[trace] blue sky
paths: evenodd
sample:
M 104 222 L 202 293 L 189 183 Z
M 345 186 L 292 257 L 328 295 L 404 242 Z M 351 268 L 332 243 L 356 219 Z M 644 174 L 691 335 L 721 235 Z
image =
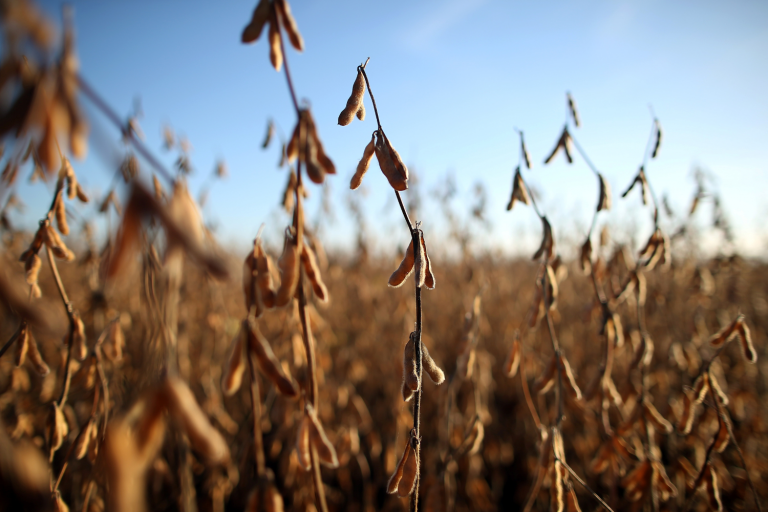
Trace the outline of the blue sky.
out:
M 325 224 L 323 236 L 332 245 L 348 245 L 353 239 L 346 202 L 350 177 L 376 124 L 368 97 L 369 118 L 342 128 L 335 122 L 348 97 L 358 64 L 371 57 L 367 70 L 387 134 L 408 165 L 418 173 L 425 202 L 422 215 L 426 232 L 441 232 L 446 226 L 429 192 L 453 175 L 460 190 L 454 203 L 457 211 L 467 212 L 473 199 L 472 186 L 481 181 L 488 191 L 489 231 L 480 230 L 478 243 L 511 252 L 527 251 L 538 242 L 539 224 L 530 208 L 505 211 L 519 149 L 515 126 L 524 130 L 535 168 L 523 175 L 542 195 L 541 204 L 553 220 L 556 232 L 582 237 L 597 199 L 597 183 L 580 157 L 569 167 L 560 157 L 547 167 L 541 163 L 558 138 L 565 115 L 565 91 L 573 92 L 584 126 L 573 133 L 612 186 L 615 206 L 604 220 L 625 226 L 634 219 L 640 237 L 649 235 L 636 193 L 625 201 L 618 197 L 637 171 L 651 127 L 650 103 L 665 129 L 659 157 L 646 171 L 659 195 L 666 193 L 679 212 L 686 209 L 693 194 L 692 167 L 699 164 L 715 174 L 726 210 L 735 228 L 740 251 L 759 256 L 766 252 L 768 204 L 762 197 L 768 188 L 768 60 L 768 5 L 764 2 L 601 1 L 587 2 L 506 2 L 501 0 L 356 2 L 292 1 L 291 6 L 307 47 L 301 55 L 289 49 L 288 57 L 298 96 L 310 101 L 321 137 L 340 174 L 329 179 L 337 221 Z M 73 1 L 82 73 L 115 109 L 127 115 L 138 96 L 145 114 L 141 121 L 147 144 L 171 166 L 175 155 L 162 152 L 161 128 L 167 123 L 190 140 L 195 173 L 190 184 L 197 191 L 220 158 L 227 160 L 230 178 L 214 185 L 204 211 L 224 243 L 246 243 L 266 221 L 268 235 L 277 236 L 288 220 L 276 207 L 287 175 L 276 167 L 279 148 L 260 149 L 268 117 L 274 119 L 285 134 L 295 121 L 283 74 L 270 68 L 266 40 L 248 46 L 238 42 L 241 30 L 249 20 L 256 1 L 209 2 L 203 1 Z M 375 165 L 364 181 L 364 204 L 371 232 L 388 248 L 392 231 L 399 246 L 408 239 L 391 191 Z M 112 164 L 91 151 L 86 161 L 75 165 L 82 180 L 94 191 L 107 189 Z M 43 209 L 48 195 L 37 185 L 19 190 L 33 218 Z M 318 212 L 322 190 L 313 186 L 309 211 Z M 42 7 L 58 19 L 61 2 L 42 2 Z M 697 213 L 703 226 L 709 216 L 707 211 Z M 117 140 L 119 135 L 109 128 L 105 135 Z M 94 130 L 107 127 L 103 118 Z

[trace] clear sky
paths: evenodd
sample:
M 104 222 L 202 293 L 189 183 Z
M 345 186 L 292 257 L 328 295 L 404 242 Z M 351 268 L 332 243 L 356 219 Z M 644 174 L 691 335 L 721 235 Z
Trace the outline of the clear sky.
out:
M 524 130 L 535 168 L 523 174 L 537 190 L 558 234 L 571 230 L 575 239 L 582 237 L 596 202 L 597 184 L 580 157 L 569 167 L 560 156 L 549 167 L 541 164 L 562 130 L 566 90 L 576 99 L 584 125 L 574 134 L 613 187 L 615 207 L 606 217 L 617 223 L 642 216 L 637 193 L 623 201 L 618 197 L 637 171 L 651 127 L 650 103 L 665 130 L 659 157 L 646 171 L 659 195 L 666 193 L 680 213 L 686 209 L 695 190 L 690 171 L 697 163 L 714 173 L 742 252 L 764 256 L 767 245 L 768 135 L 768 2 L 653 1 L 519 2 L 474 0 L 362 2 L 292 0 L 291 6 L 307 48 L 301 55 L 289 49 L 288 58 L 299 97 L 310 101 L 320 134 L 339 174 L 329 179 L 337 221 L 326 224 L 324 236 L 333 246 L 353 240 L 347 205 L 349 179 L 376 124 L 368 97 L 368 118 L 342 128 L 335 123 L 352 87 L 356 66 L 370 56 L 368 72 L 386 132 L 408 165 L 419 174 L 426 231 L 440 229 L 440 210 L 428 194 L 453 174 L 459 189 L 454 207 L 464 213 L 471 207 L 475 182 L 487 188 L 490 229 L 480 241 L 510 251 L 528 250 L 539 235 L 539 224 L 530 208 L 505 212 L 519 150 L 515 126 Z M 250 17 L 256 1 L 90 1 L 74 2 L 81 72 L 114 108 L 128 116 L 136 97 L 140 97 L 147 144 L 171 166 L 175 156 L 162 151 L 161 129 L 166 123 L 190 139 L 195 172 L 190 185 L 198 191 L 220 157 L 227 160 L 230 177 L 214 185 L 204 212 L 225 243 L 251 240 L 262 222 L 268 223 L 268 233 L 280 233 L 288 218 L 276 213 L 287 172 L 276 168 L 280 148 L 260 149 L 268 117 L 274 118 L 284 134 L 291 131 L 295 120 L 283 75 L 270 68 L 265 37 L 252 45 L 240 44 L 240 34 Z M 367 192 L 363 203 L 372 232 L 384 242 L 394 228 L 399 245 L 408 239 L 391 192 L 375 163 L 364 181 Z M 93 191 L 107 188 L 113 163 L 91 151 L 87 161 L 76 165 L 81 178 Z M 41 185 L 21 190 L 31 216 L 43 210 Z M 41 6 L 58 20 L 61 2 L 46 1 Z M 309 211 L 318 212 L 322 191 L 314 186 Z M 108 128 L 107 137 L 118 140 L 118 133 Z M 698 212 L 703 225 L 710 213 Z M 106 128 L 103 118 L 94 130 Z

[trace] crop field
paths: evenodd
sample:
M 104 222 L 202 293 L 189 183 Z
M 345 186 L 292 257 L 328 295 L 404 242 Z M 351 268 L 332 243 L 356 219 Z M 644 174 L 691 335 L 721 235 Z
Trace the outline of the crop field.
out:
M 356 248 L 325 251 L 321 229 L 305 220 L 305 192 L 339 177 L 309 105 L 296 100 L 295 89 L 311 86 L 293 81 L 285 48 L 305 46 L 287 0 L 260 0 L 250 19 L 243 20 L 242 43 L 269 47 L 269 59 L 257 63 L 284 73 L 296 120 L 281 150 L 287 186 L 272 193 L 289 217 L 281 248 L 265 243 L 260 229 L 244 252 L 226 249 L 202 223 L 202 201 L 191 197 L 185 143 L 168 130 L 165 143 L 182 154 L 173 169 L 167 169 L 140 138 L 136 119 L 123 120 L 79 73 L 73 21 L 67 13 L 57 41 L 51 23 L 28 1 L 0 0 L 4 52 L 0 66 L 0 135 L 4 138 L 0 195 L 0 510 L 113 511 L 395 511 L 762 510 L 768 500 L 768 265 L 763 261 L 733 254 L 701 258 L 689 222 L 700 207 L 715 212 L 709 230 L 728 240 L 732 233 L 715 185 L 700 172 L 686 213 L 677 216 L 653 190 L 655 158 L 666 149 L 661 121 L 653 116 L 643 161 L 619 195 L 596 169 L 577 140 L 580 118 L 574 97 L 566 93 L 567 118 L 544 165 L 556 158 L 586 163 L 598 199 L 587 236 L 564 252 L 558 242 L 581 237 L 550 221 L 538 194 L 526 181 L 532 161 L 522 130 L 511 151 L 517 157 L 506 215 L 534 211 L 541 223 L 539 250 L 523 258 L 467 249 L 473 226 L 455 223 L 448 240 L 434 234 L 407 201 L 412 175 L 381 124 L 388 114 L 375 104 L 376 62 L 350 63 L 358 72 L 337 124 L 367 123 L 373 132 L 350 183 L 351 195 L 380 168 L 402 215 L 400 246 L 381 254 L 366 245 L 360 220 Z M 94 198 L 78 179 L 78 160 L 87 154 L 91 125 L 84 103 L 116 126 L 130 152 L 116 171 L 111 190 Z M 636 247 L 605 226 L 619 200 L 637 202 L 651 222 Z M 35 222 L 33 230 L 13 226 L 19 181 L 44 181 L 45 210 L 23 212 Z M 104 240 L 78 226 L 113 218 Z M 98 203 L 97 219 L 83 219 L 79 207 Z M 264 146 L 280 145 L 270 122 Z M 458 254 L 442 250 L 449 244 L 460 246 Z M 353 202 L 349 217 L 362 216 Z

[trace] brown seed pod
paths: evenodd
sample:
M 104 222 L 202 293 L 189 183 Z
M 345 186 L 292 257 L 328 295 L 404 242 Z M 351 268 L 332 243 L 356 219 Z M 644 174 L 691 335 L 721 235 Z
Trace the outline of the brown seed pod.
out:
M 646 419 L 651 422 L 660 430 L 668 434 L 673 433 L 673 428 L 670 422 L 666 420 L 649 400 L 644 400 L 643 405 Z
M 321 302 L 328 302 L 328 294 L 327 289 L 323 281 L 317 261 L 314 252 L 308 244 L 304 243 L 302 247 L 302 253 L 301 257 L 307 278 L 308 278 L 312 286 L 315 295 Z
M 71 261 L 75 259 L 74 253 L 68 249 L 54 229 L 47 222 L 44 227 L 44 233 L 43 240 L 47 247 L 49 247 L 55 256 L 66 261 Z
M 427 262 L 424 253 L 423 236 L 421 230 L 418 230 L 418 244 L 415 256 L 414 257 L 414 265 L 416 286 L 420 288 L 424 285 L 426 274 L 426 268 Z
M 243 321 L 242 329 L 246 330 L 248 337 L 248 344 L 250 352 L 255 357 L 259 367 L 261 370 L 275 386 L 280 393 L 289 397 L 294 397 L 298 395 L 298 390 L 294 382 L 285 372 L 283 368 L 273 351 L 269 343 L 260 331 L 254 317 L 250 317 Z
M 394 148 L 386 135 L 384 135 L 385 143 L 394 164 L 395 168 L 403 180 L 407 182 L 409 178 L 408 170 L 398 152 Z
M 466 380 L 472 377 L 474 371 L 476 356 L 476 351 L 473 345 L 468 344 L 463 352 L 462 352 L 457 359 L 457 367 L 456 372 L 462 380 Z
M 350 182 L 350 189 L 357 189 L 361 184 L 363 178 L 369 167 L 375 151 L 375 137 L 373 134 L 371 140 L 365 147 L 363 156 L 357 166 L 355 173 Z
M 409 496 L 414 490 L 419 471 L 419 464 L 417 452 L 413 445 L 418 442 L 412 434 L 407 443 L 402 457 L 394 473 L 390 479 L 387 490 L 391 494 L 397 493 L 399 496 L 404 497 Z
M 519 201 L 524 204 L 529 205 L 530 201 L 529 195 L 527 189 L 520 173 L 520 167 L 517 166 L 513 180 L 513 187 L 511 196 L 506 208 L 508 212 L 513 208 L 516 201 Z
M 709 383 L 712 389 L 718 397 L 720 403 L 724 406 L 728 406 L 729 402 L 729 399 L 727 395 L 723 390 L 714 374 L 708 372 L 709 379 Z
M 318 418 L 314 407 L 309 402 L 306 406 L 306 414 L 311 421 L 310 428 L 310 443 L 317 452 L 320 463 L 329 468 L 337 468 L 339 463 L 335 448 L 330 442 Z
M 233 340 L 228 361 L 225 372 L 222 377 L 221 387 L 225 396 L 231 396 L 240 388 L 246 367 L 246 359 L 247 355 L 246 348 L 247 341 L 246 339 L 247 335 L 242 325 L 241 327 Z
M 164 387 L 168 410 L 173 417 L 182 424 L 190 440 L 191 446 L 211 464 L 225 463 L 229 461 L 230 455 L 228 445 L 222 436 L 211 424 L 207 417 L 198 404 L 192 392 L 184 381 L 177 377 L 172 377 L 167 380 Z
M 25 261 L 25 277 L 27 284 L 32 285 L 37 283 L 40 269 L 42 263 L 40 257 L 35 253 L 31 253 Z
M 311 420 L 305 410 L 297 432 L 296 450 L 299 464 L 305 471 L 309 471 L 311 467 L 310 438 Z
M 734 338 L 739 333 L 738 330 L 740 324 L 743 320 L 743 315 L 739 315 L 732 322 L 712 336 L 708 342 L 714 347 L 719 347 L 723 344 L 728 342 Z
M 705 487 L 705 491 L 708 499 L 710 508 L 718 512 L 722 512 L 723 508 L 717 474 L 711 462 L 707 462 L 702 479 Z
M 611 206 L 611 192 L 609 184 L 602 174 L 598 174 L 600 182 L 599 201 L 598 200 L 597 210 L 598 212 L 604 210 L 610 210 Z
M 270 0 L 260 0 L 260 1 L 254 11 L 250 22 L 244 29 L 241 36 L 241 41 L 244 43 L 251 43 L 256 41 L 260 36 L 264 26 L 269 21 L 271 9 L 271 4 Z
M 415 345 L 417 336 L 417 332 L 412 332 L 404 348 L 403 359 L 403 397 L 406 402 L 412 397 L 413 392 L 418 391 L 420 387 L 420 380 L 416 370 Z
M 715 440 L 714 448 L 718 453 L 722 453 L 728 445 L 730 440 L 729 427 L 732 429 L 732 426 L 729 425 L 730 421 L 727 416 L 728 415 L 724 414 L 719 417 L 719 430 L 717 436 Z
M 631 501 L 637 501 L 643 496 L 651 481 L 652 473 L 652 467 L 649 459 L 641 462 L 622 480 L 621 485 L 624 488 L 625 494 Z
M 441 368 L 439 368 L 430 355 L 426 345 L 422 343 L 422 361 L 423 369 L 434 383 L 438 385 L 442 384 L 445 380 L 445 375 Z
M 74 312 L 72 318 L 73 325 L 71 334 L 72 338 L 71 342 L 72 344 L 72 354 L 80 361 L 84 361 L 88 354 L 88 350 L 86 341 L 85 328 L 80 315 L 76 312 Z
M 339 115 L 338 120 L 338 125 L 345 126 L 350 124 L 357 113 L 363 105 L 365 89 L 366 85 L 364 76 L 362 70 L 358 69 L 357 75 L 353 85 L 352 92 L 345 107 Z
M 508 356 L 504 367 L 504 371 L 507 376 L 511 378 L 517 374 L 522 356 L 522 348 L 518 338 L 519 334 L 516 331 L 516 336 Z
M 405 254 L 398 268 L 389 278 L 388 285 L 396 288 L 402 285 L 413 270 L 415 265 L 413 246 L 413 241 L 412 238 L 406 250 Z
M 578 400 L 582 400 L 582 394 L 580 389 L 576 382 L 570 365 L 567 359 L 564 355 L 561 355 L 561 373 L 563 381 L 566 383 L 566 387 L 574 399 Z
M 580 120 L 576 106 L 575 101 L 569 92 L 567 94 L 567 99 L 570 113 L 576 127 L 580 127 Z
M 260 309 L 275 307 L 275 299 L 276 299 L 273 275 L 275 272 L 274 265 L 270 256 L 265 252 L 259 239 L 256 245 L 256 269 L 258 273 L 256 286 Z
M 386 142 L 380 131 L 376 131 L 376 136 L 375 153 L 381 170 L 387 179 L 390 185 L 397 191 L 403 191 L 407 189 L 407 177 L 404 178 L 397 168 L 392 155 L 389 150 L 389 146 Z
M 64 440 L 67 436 L 69 432 L 69 427 L 63 411 L 55 401 L 51 406 L 48 421 L 49 442 L 50 450 L 50 460 L 52 460 L 54 454 L 61 446 Z
M 57 194 L 54 203 L 54 211 L 57 224 L 60 232 L 64 235 L 68 235 L 70 231 L 69 228 L 66 217 L 66 209 L 63 198 L 63 190 L 60 190 Z
M 292 46 L 299 52 L 303 51 L 304 47 L 303 40 L 298 30 L 298 28 L 289 6 L 287 0 L 274 0 L 274 4 L 277 10 L 282 25 L 285 29 Z
M 652 480 L 652 485 L 659 497 L 660 501 L 665 502 L 671 498 L 677 496 L 677 490 L 670 480 L 664 467 L 660 462 L 654 461 L 652 464 L 653 475 Z
M 50 369 L 41 356 L 38 346 L 31 332 L 29 332 L 28 339 L 28 344 L 27 357 L 32 364 L 39 375 L 44 376 L 48 375 L 50 373 Z
M 757 355 L 752 342 L 749 329 L 743 319 L 738 323 L 738 333 L 744 358 L 749 362 L 754 364 L 757 360 Z
M 554 253 L 554 241 L 551 226 L 546 217 L 542 217 L 543 233 L 542 241 L 538 249 L 532 259 L 537 260 L 543 256 L 547 256 L 544 258 L 547 260 L 551 259 Z
M 435 288 L 436 283 L 434 275 L 432 269 L 432 264 L 427 252 L 426 243 L 422 233 L 420 230 L 420 236 L 423 253 L 423 257 L 426 262 L 425 269 L 425 276 L 424 283 L 427 288 L 431 290 Z
M 297 178 L 295 172 L 291 169 L 289 176 L 288 181 L 284 190 L 283 195 L 282 204 L 285 211 L 290 213 L 293 209 L 295 202 L 295 191 L 297 184 Z
M 357 118 L 362 121 L 365 119 L 366 112 L 364 104 L 361 104 L 359 109 L 357 110 L 356 115 Z
M 479 416 L 475 416 L 471 429 L 465 437 L 464 444 L 468 447 L 467 454 L 472 455 L 478 453 L 481 447 L 484 436 L 484 425 L 480 420 Z
M 282 307 L 288 304 L 294 297 L 299 280 L 299 269 L 300 259 L 298 253 L 297 241 L 288 227 L 285 232 L 284 249 L 277 263 L 281 273 L 281 284 L 276 294 L 275 301 L 275 306 Z
M 88 448 L 92 438 L 92 432 L 96 431 L 97 427 L 93 418 L 91 418 L 79 434 L 75 444 L 74 453 L 76 460 L 81 460 L 87 454 Z
M 522 131 L 520 131 L 521 151 L 526 167 L 529 171 L 532 167 L 531 159 L 524 140 L 524 136 Z
M 19 328 L 12 338 L 11 343 L 15 343 L 15 365 L 18 367 L 22 366 L 26 359 L 29 348 L 29 339 L 30 337 L 28 327 L 26 323 L 22 322 Z
M 108 329 L 108 333 L 102 345 L 102 350 L 105 356 L 111 361 L 115 362 L 121 360 L 123 355 L 123 349 L 125 345 L 125 337 L 119 318 L 110 323 Z
M 331 160 L 324 151 L 324 147 L 321 141 L 312 115 L 310 109 L 306 109 L 302 111 L 307 126 L 308 140 L 311 144 L 311 150 L 308 160 L 317 162 L 324 173 L 329 174 L 336 174 L 335 166 Z
M 683 400 L 683 410 L 677 426 L 679 432 L 685 435 L 689 434 L 692 428 L 695 412 L 694 407 L 695 403 L 689 394 L 685 394 Z
M 662 130 L 659 122 L 657 118 L 654 118 L 654 123 L 656 131 L 656 138 L 654 148 L 652 152 L 651 158 L 656 158 L 659 150 L 662 139 Z
M 592 271 L 591 257 L 592 255 L 592 245 L 589 236 L 581 247 L 580 262 L 582 272 L 586 275 L 590 275 Z
M 270 45 L 270 60 L 275 70 L 279 72 L 281 70 L 283 59 L 283 55 L 281 46 L 280 33 L 277 23 L 275 10 L 271 10 L 271 12 L 268 36 Z
M 573 154 L 572 143 L 572 139 L 566 127 L 563 133 L 563 142 L 562 147 L 564 151 L 567 160 L 569 164 L 573 164 L 572 152 Z
M 552 506 L 551 510 L 554 512 L 565 512 L 565 501 L 566 487 L 564 481 L 564 473 L 565 469 L 563 465 L 559 460 L 555 460 L 552 471 L 554 479 L 550 490 Z
M 539 378 L 532 387 L 532 392 L 540 394 L 544 394 L 552 388 L 555 382 L 555 378 L 558 366 L 557 358 L 554 354 L 547 368 L 543 374 Z

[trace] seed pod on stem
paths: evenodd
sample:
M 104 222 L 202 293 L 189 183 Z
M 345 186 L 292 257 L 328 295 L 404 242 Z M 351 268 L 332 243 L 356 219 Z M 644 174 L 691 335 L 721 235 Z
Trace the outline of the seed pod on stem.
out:
M 321 276 L 319 267 L 314 252 L 308 244 L 304 242 L 302 249 L 302 253 L 301 257 L 307 278 L 309 279 L 316 297 L 323 302 L 327 302 L 328 298 L 328 293 Z
M 519 335 L 516 331 L 516 336 L 514 340 L 505 364 L 504 371 L 507 376 L 511 378 L 517 374 L 522 356 L 522 349 L 518 337 Z
M 244 29 L 241 36 L 241 41 L 244 43 L 251 43 L 257 40 L 260 36 L 264 26 L 269 21 L 271 10 L 271 4 L 270 0 L 260 0 L 260 1 L 254 11 L 250 22 Z
M 242 382 L 242 378 L 246 368 L 247 346 L 247 335 L 244 331 L 242 325 L 234 339 L 230 351 L 230 355 L 221 384 L 222 390 L 225 396 L 231 396 L 239 389 Z
M 411 240 L 406 250 L 402 261 L 398 268 L 389 278 L 388 285 L 396 288 L 401 286 L 405 282 L 406 278 L 410 275 L 414 268 L 413 240 Z
M 391 186 L 397 191 L 403 191 L 407 189 L 407 172 L 404 177 L 395 165 L 394 156 L 390 151 L 391 146 L 382 135 L 380 129 L 376 134 L 375 152 L 380 168 Z
M 320 463 L 329 468 L 337 468 L 339 463 L 336 451 L 327 436 L 317 415 L 315 408 L 311 404 L 307 403 L 305 409 L 306 416 L 310 419 L 310 426 L 309 437 L 311 445 L 316 449 Z
M 287 0 L 274 0 L 274 4 L 279 15 L 280 21 L 287 34 L 292 46 L 299 52 L 303 51 L 304 47 L 302 36 L 300 34 L 296 23 L 289 6 Z
M 414 392 L 418 391 L 420 387 L 420 383 L 419 376 L 416 371 L 415 346 L 417 336 L 417 332 L 412 332 L 404 348 L 403 359 L 403 382 L 402 389 L 404 401 L 409 401 L 413 396 Z
M 279 72 L 282 66 L 283 56 L 281 45 L 279 28 L 277 24 L 276 17 L 277 15 L 273 8 L 271 10 L 269 32 L 268 32 L 270 47 L 270 60 L 275 70 Z
M 542 217 L 543 234 L 540 246 L 534 255 L 532 259 L 537 260 L 544 256 L 546 260 L 551 259 L 554 254 L 554 241 L 551 226 L 546 217 Z
M 294 397 L 298 395 L 298 390 L 294 382 L 285 372 L 280 362 L 275 355 L 269 343 L 259 329 L 255 318 L 251 317 L 243 321 L 242 328 L 247 332 L 249 352 L 255 357 L 259 367 L 261 370 L 275 386 L 279 392 L 288 397 Z
M 609 184 L 602 174 L 599 174 L 600 185 L 599 198 L 597 209 L 598 212 L 604 210 L 610 210 L 611 206 L 611 193 Z
M 299 464 L 305 471 L 309 471 L 311 468 L 311 454 L 310 437 L 311 421 L 306 412 L 302 417 L 297 433 L 296 450 Z
M 508 212 L 513 208 L 516 201 L 519 201 L 524 204 L 529 205 L 530 201 L 529 195 L 527 189 L 520 173 L 520 167 L 517 166 L 513 180 L 513 187 L 511 196 L 506 208 Z
M 439 385 L 445 381 L 445 375 L 443 371 L 434 361 L 430 355 L 426 345 L 422 343 L 422 365 L 423 369 L 434 383 L 434 384 Z
M 340 114 L 338 118 L 338 125 L 345 126 L 351 123 L 354 117 L 363 105 L 365 89 L 365 79 L 362 70 L 358 69 L 357 76 L 353 84 L 352 92 L 345 107 Z
M 283 252 L 278 261 L 278 266 L 281 273 L 281 284 L 276 293 L 275 304 L 278 307 L 282 307 L 288 304 L 294 297 L 299 280 L 299 268 L 300 260 L 298 250 L 297 241 L 289 227 L 285 232 L 285 236 Z
M 363 156 L 357 166 L 355 173 L 350 182 L 350 189 L 354 190 L 358 188 L 362 182 L 362 180 L 369 167 L 375 151 L 375 135 L 372 135 L 370 142 L 366 145 Z
M 574 123 L 576 127 L 580 127 L 580 120 L 576 106 L 575 101 L 569 92 L 567 94 L 567 99 L 570 113 L 573 119 Z
M 662 130 L 659 122 L 657 118 L 654 118 L 654 123 L 656 134 L 656 138 L 653 151 L 652 150 L 651 158 L 656 158 L 659 150 L 662 139 Z
M 532 167 L 531 159 L 524 140 L 524 136 L 522 131 L 520 131 L 521 151 L 526 167 L 529 171 Z
M 580 263 L 582 271 L 585 275 L 590 275 L 592 271 L 591 257 L 592 255 L 592 245 L 589 236 L 581 247 L 580 259 Z
M 419 466 L 418 455 L 415 446 L 418 446 L 418 439 L 415 438 L 415 433 L 412 431 L 409 439 L 407 440 L 405 449 L 395 471 L 388 482 L 387 491 L 390 495 L 396 493 L 402 497 L 409 496 L 414 490 L 419 471 Z

